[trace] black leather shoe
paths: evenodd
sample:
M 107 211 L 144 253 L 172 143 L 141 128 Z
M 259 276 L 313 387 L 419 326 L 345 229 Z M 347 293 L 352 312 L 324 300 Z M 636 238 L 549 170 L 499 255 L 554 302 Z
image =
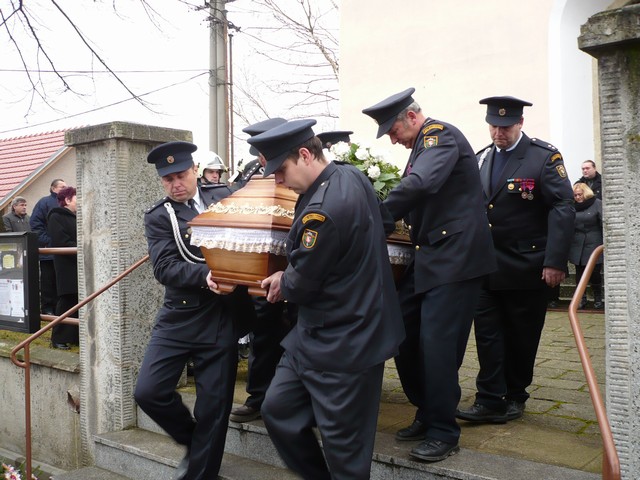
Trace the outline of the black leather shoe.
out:
M 497 411 L 489 409 L 489 408 L 476 402 L 471 405 L 468 409 L 458 409 L 456 412 L 456 417 L 463 420 L 480 423 L 492 423 L 499 424 L 506 423 L 507 417 L 505 413 L 501 413 Z
M 261 417 L 260 410 L 246 405 L 242 405 L 242 406 L 234 408 L 231 411 L 230 417 L 229 417 L 231 421 L 239 423 L 247 422 L 255 420 Z
M 556 300 L 552 300 L 548 302 L 548 308 L 558 308 L 558 302 Z
M 458 444 L 452 444 L 434 439 L 427 439 L 418 445 L 418 446 L 411 450 L 409 454 L 411 457 L 430 462 L 435 462 L 443 460 L 450 456 L 459 452 L 459 448 Z
M 604 309 L 604 302 L 600 301 L 594 301 L 593 308 L 597 310 L 601 310 Z
M 507 421 L 515 420 L 520 418 L 523 416 L 525 408 L 525 404 L 514 400 L 509 400 L 507 404 L 506 417 Z
M 57 343 L 51 342 L 51 347 L 55 349 L 65 350 L 69 350 L 71 348 L 65 343 Z
M 395 436 L 396 440 L 403 441 L 416 441 L 425 439 L 426 427 L 422 422 L 418 420 L 414 420 L 414 422 L 408 427 L 401 429 L 397 431 Z
M 176 468 L 176 471 L 174 476 L 174 480 L 181 480 L 185 478 L 188 470 L 189 462 L 189 457 L 190 453 L 188 450 L 187 452 Z

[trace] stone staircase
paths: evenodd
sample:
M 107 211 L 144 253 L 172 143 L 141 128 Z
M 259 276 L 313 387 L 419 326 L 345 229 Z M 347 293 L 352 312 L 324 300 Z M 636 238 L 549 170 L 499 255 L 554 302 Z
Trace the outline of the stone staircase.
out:
M 379 432 L 376 438 L 376 445 L 370 477 L 375 480 L 453 479 L 462 480 L 525 480 L 534 479 L 557 480 L 595 480 L 601 478 L 597 474 L 503 456 L 462 449 L 460 453 L 442 462 L 430 464 L 410 460 L 408 453 L 414 444 L 410 442 L 396 442 L 392 434 Z M 157 425 L 138 409 L 138 428 L 116 432 L 109 432 L 95 436 L 95 466 L 85 468 L 52 476 L 53 480 L 169 480 L 173 478 L 173 472 L 183 455 L 183 449 L 166 436 Z M 231 480 L 286 480 L 300 478 L 285 468 L 269 438 L 263 423 L 259 420 L 244 424 L 230 423 L 223 462 L 219 478 Z M 193 404 L 194 399 L 192 394 L 182 394 L 186 402 Z

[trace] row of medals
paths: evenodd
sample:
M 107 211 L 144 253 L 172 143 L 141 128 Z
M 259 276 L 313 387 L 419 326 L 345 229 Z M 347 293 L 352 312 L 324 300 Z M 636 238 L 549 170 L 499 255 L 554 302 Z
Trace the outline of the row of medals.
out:
M 519 191 L 522 191 L 521 196 L 522 199 L 533 200 L 534 196 L 532 192 L 533 186 L 528 184 L 529 182 L 520 181 L 521 187 L 518 188 Z M 516 188 L 514 182 L 510 182 L 507 186 L 508 190 L 513 190 Z M 524 186 L 524 191 L 522 190 Z

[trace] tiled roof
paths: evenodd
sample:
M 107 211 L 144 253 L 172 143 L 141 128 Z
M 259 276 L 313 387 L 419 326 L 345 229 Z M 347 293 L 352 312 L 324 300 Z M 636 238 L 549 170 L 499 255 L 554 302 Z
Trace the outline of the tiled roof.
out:
M 18 185 L 49 159 L 64 146 L 64 138 L 66 130 L 50 132 L 0 140 L 0 201 Z

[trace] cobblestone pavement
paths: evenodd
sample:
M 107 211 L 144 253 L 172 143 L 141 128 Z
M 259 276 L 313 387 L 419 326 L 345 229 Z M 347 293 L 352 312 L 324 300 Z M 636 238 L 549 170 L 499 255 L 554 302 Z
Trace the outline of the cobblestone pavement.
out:
M 602 455 L 602 444 L 599 430 L 567 312 L 549 311 L 547 317 L 537 357 L 533 383 L 529 390 L 531 397 L 526 405 L 524 418 L 501 425 L 477 425 L 462 421 L 461 447 L 483 452 L 515 457 L 597 473 L 601 473 Z M 380 418 L 378 430 L 392 432 L 411 423 L 415 410 L 408 402 L 402 391 L 393 362 L 388 362 L 386 368 Z M 603 397 L 604 397 L 605 364 L 604 317 L 603 313 L 580 313 L 579 317 L 583 332 Z M 475 392 L 475 378 L 478 368 L 475 340 L 472 331 L 463 365 L 460 371 L 460 382 L 462 390 L 462 407 L 473 403 Z
M 462 430 L 461 447 L 482 452 L 507 456 L 597 473 L 601 473 L 602 455 L 601 437 L 574 339 L 566 311 L 549 311 L 547 317 L 538 353 L 533 383 L 529 390 L 531 395 L 523 418 L 503 425 L 475 425 L 460 420 Z M 403 392 L 392 360 L 386 364 L 378 427 L 379 431 L 392 433 L 412 422 L 415 411 Z M 580 313 L 579 318 L 603 397 L 604 392 L 605 366 L 604 315 L 600 313 Z M 460 371 L 460 382 L 462 390 L 462 406 L 468 406 L 473 402 L 475 391 L 475 377 L 478 367 L 474 336 L 472 331 L 463 365 Z M 246 375 L 246 360 L 241 362 L 235 397 L 235 403 L 243 403 L 246 398 L 244 379 Z

